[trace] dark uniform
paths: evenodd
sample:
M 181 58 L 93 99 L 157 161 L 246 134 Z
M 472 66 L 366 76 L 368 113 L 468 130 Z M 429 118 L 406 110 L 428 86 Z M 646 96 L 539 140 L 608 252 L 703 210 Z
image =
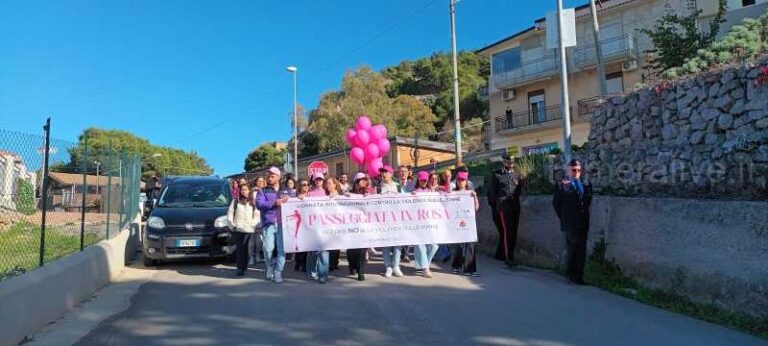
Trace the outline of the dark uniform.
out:
M 590 214 L 589 210 L 592 198 L 592 185 L 585 179 L 576 180 L 569 177 L 556 183 L 553 195 L 553 206 L 561 224 L 561 231 L 565 232 L 567 247 L 567 273 L 569 280 L 576 283 L 583 284 L 583 272 L 585 263 Z
M 520 213 L 520 204 L 521 182 L 518 173 L 513 170 L 507 170 L 503 168 L 492 173 L 490 181 L 490 187 L 488 191 L 488 202 L 492 211 L 499 235 L 499 241 L 496 252 L 495 258 L 504 261 L 510 266 L 514 264 L 514 253 L 517 236 Z M 508 155 L 504 155 L 505 160 L 511 159 Z

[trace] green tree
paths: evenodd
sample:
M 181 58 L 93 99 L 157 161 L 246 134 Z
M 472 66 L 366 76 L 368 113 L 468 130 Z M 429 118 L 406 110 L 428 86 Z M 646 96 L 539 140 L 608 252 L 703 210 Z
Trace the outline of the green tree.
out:
M 422 97 L 437 116 L 439 124 L 445 124 L 448 119 L 453 119 L 453 79 L 451 54 L 442 52 L 437 52 L 431 56 L 414 61 L 406 60 L 395 66 L 383 69 L 382 74 L 391 81 L 387 86 L 387 93 L 392 97 L 403 95 L 429 95 L 429 97 Z M 473 52 L 461 51 L 458 56 L 458 62 L 460 109 L 460 114 L 462 121 L 476 116 L 487 117 L 488 108 L 486 103 L 481 101 L 478 94 L 479 87 L 486 86 L 490 70 L 489 60 Z
M 652 28 L 639 29 L 640 32 L 648 36 L 652 41 L 654 48 L 646 52 L 656 55 L 649 61 L 647 69 L 653 75 L 658 75 L 667 70 L 680 67 L 689 59 L 695 56 L 697 52 L 711 46 L 720 30 L 720 25 L 725 21 L 724 16 L 726 12 L 726 0 L 719 0 L 717 13 L 708 23 L 708 30 L 700 30 L 698 22 L 702 10 L 697 8 L 696 0 L 686 0 L 687 14 L 681 14 L 672 10 L 671 6 L 667 4 L 667 12 L 662 18 L 658 19 Z
M 345 139 L 345 131 L 352 126 L 359 115 L 364 114 L 370 117 L 375 124 L 383 124 L 387 127 L 390 136 L 414 136 L 418 131 L 424 136 L 434 135 L 435 129 L 434 124 L 437 118 L 426 104 L 414 96 L 402 95 L 392 98 L 387 93 L 387 85 L 391 82 L 381 74 L 374 71 L 366 66 L 346 72 L 342 82 L 341 90 L 328 92 L 322 95 L 318 107 L 311 112 L 307 131 L 313 134 L 308 138 L 311 145 L 305 146 L 302 155 L 308 155 L 338 150 L 347 146 Z
M 69 150 L 70 160 L 67 164 L 54 166 L 52 171 L 58 171 L 74 173 L 79 173 L 83 172 L 86 137 L 88 145 L 88 160 L 85 164 L 85 171 L 91 174 L 95 174 L 96 168 L 93 162 L 97 161 L 101 163 L 99 172 L 106 175 L 107 171 L 117 175 L 119 167 L 117 163 L 120 153 L 134 153 L 139 154 L 142 160 L 142 175 L 145 179 L 155 173 L 161 176 L 170 175 L 210 175 L 213 171 L 204 159 L 194 151 L 187 152 L 173 148 L 153 145 L 147 140 L 122 130 L 107 130 L 96 128 L 88 128 L 79 136 L 77 145 Z M 109 157 L 109 143 L 110 139 L 112 143 L 113 167 L 108 167 Z
M 34 187 L 31 183 L 27 181 L 22 179 L 17 179 L 17 189 L 16 210 L 21 213 L 28 215 L 34 214 L 36 210 L 34 192 Z
M 286 151 L 277 149 L 273 143 L 264 143 L 249 153 L 245 159 L 244 166 L 245 171 L 250 171 L 271 166 L 282 166 L 284 163 L 283 156 Z

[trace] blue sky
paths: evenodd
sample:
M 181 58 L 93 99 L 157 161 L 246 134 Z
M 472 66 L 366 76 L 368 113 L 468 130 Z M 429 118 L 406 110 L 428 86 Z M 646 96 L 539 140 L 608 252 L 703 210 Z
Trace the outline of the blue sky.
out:
M 290 75 L 283 69 L 288 65 L 298 65 L 299 102 L 308 108 L 313 108 L 324 91 L 338 88 L 344 70 L 366 64 L 376 69 L 450 49 L 448 0 L 323 1 L 311 0 L 281 1 L 200 1 L 178 0 L 150 1 L 78 1 L 0 0 L 0 129 L 39 134 L 46 115 L 52 117 L 53 137 L 72 140 L 87 126 L 128 130 L 157 144 L 198 151 L 220 175 L 241 171 L 245 154 L 264 141 L 284 140 L 292 135 L 289 121 L 292 104 Z M 462 0 L 457 6 L 458 49 L 476 49 L 525 28 L 555 6 L 555 1 L 489 0 Z M 575 6 L 584 1 L 565 1 L 565 6 Z

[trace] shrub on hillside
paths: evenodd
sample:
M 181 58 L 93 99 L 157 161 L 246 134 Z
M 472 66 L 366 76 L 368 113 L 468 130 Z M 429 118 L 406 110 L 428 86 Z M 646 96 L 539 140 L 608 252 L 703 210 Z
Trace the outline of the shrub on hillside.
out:
M 17 211 L 26 215 L 30 215 L 36 212 L 35 200 L 34 195 L 34 187 L 31 183 L 27 181 L 22 179 L 18 179 L 18 190 L 16 203 L 16 207 Z

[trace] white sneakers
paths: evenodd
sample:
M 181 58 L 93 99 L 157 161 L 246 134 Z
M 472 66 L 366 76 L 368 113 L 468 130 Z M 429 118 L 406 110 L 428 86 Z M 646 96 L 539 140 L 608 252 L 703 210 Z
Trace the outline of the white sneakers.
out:
M 399 267 L 395 267 L 393 273 L 395 277 L 402 277 L 404 276 L 402 272 Z
M 274 276 L 274 271 L 273 267 L 269 266 L 267 266 L 266 276 L 266 280 L 273 280 Z
M 274 282 L 277 283 L 283 283 L 283 281 L 282 276 L 280 272 L 275 272 L 274 275 Z
M 388 267 L 387 267 L 385 272 L 384 277 L 389 278 L 393 277 L 391 276 L 399 277 L 403 277 L 404 275 L 399 267 L 399 266 L 394 268 Z

